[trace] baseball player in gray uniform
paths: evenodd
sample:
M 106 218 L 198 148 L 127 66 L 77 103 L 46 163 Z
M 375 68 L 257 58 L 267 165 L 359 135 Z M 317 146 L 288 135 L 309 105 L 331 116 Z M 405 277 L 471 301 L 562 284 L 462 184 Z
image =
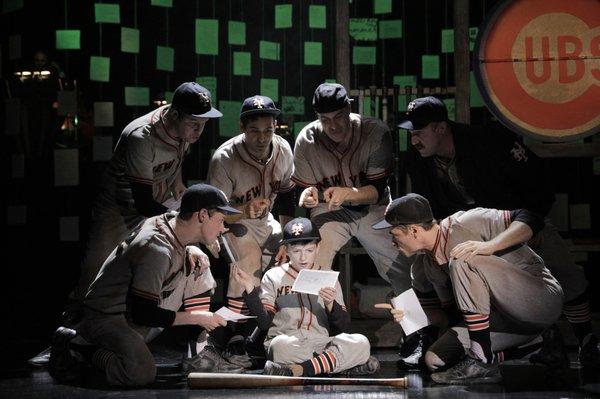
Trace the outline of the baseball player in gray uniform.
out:
M 488 383 L 501 381 L 498 364 L 510 350 L 533 341 L 560 317 L 563 298 L 562 288 L 545 266 L 542 259 L 525 243 L 536 233 L 529 224 L 531 220 L 523 210 L 509 211 L 481 208 L 458 212 L 439 222 L 435 222 L 428 200 L 417 194 L 409 194 L 393 201 L 387 211 L 384 220 L 372 227 L 376 229 L 393 227 L 391 231 L 395 246 L 407 255 L 418 254 L 413 265 L 413 276 L 426 276 L 443 302 L 453 296 L 465 322 L 451 328 L 431 346 L 425 355 L 425 362 L 431 370 L 451 366 L 447 371 L 432 373 L 432 379 L 439 383 L 458 384 Z M 402 309 L 392 311 L 398 321 L 402 316 Z M 424 286 L 417 278 L 413 284 L 420 289 Z
M 113 249 L 145 218 L 161 214 L 169 210 L 163 203 L 173 197 L 178 200 L 185 188 L 182 182 L 181 171 L 182 163 L 189 145 L 198 141 L 209 118 L 217 118 L 223 115 L 211 106 L 210 91 L 194 82 L 185 82 L 174 91 L 172 103 L 161 107 L 133 121 L 125 127 L 115 148 L 113 156 L 102 178 L 100 191 L 94 205 L 92 223 L 85 255 L 81 267 L 81 277 L 74 293 L 75 300 L 82 300 L 103 263 Z
M 326 83 L 320 85 L 314 93 L 313 105 L 319 118 L 305 127 L 298 135 L 294 149 L 294 172 L 292 180 L 303 189 L 299 199 L 299 206 L 310 209 L 313 222 L 318 226 L 322 239 L 315 264 L 330 270 L 336 252 L 352 237 L 356 237 L 374 262 L 380 275 L 391 284 L 397 294 L 410 288 L 409 262 L 391 244 L 387 230 L 376 231 L 370 227 L 383 217 L 386 206 L 390 200 L 388 177 L 392 172 L 392 143 L 388 128 L 382 121 L 352 113 L 350 107 L 350 100 L 343 85 Z
M 287 223 L 284 229 L 283 236 L 290 262 L 271 269 L 266 272 L 259 287 L 255 285 L 253 278 L 237 266 L 233 266 L 232 273 L 237 282 L 244 288 L 244 300 L 248 303 L 251 313 L 257 317 L 259 327 L 263 330 L 268 330 L 265 346 L 269 360 L 265 366 L 264 374 L 279 375 L 309 376 L 346 371 L 350 374 L 369 374 L 378 370 L 379 364 L 375 358 L 370 356 L 370 345 L 368 339 L 360 334 L 347 334 L 350 319 L 344 305 L 340 283 L 336 282 L 335 287 L 321 288 L 319 295 L 291 292 L 292 287 L 301 269 L 322 269 L 314 263 L 318 249 L 320 239 L 319 232 L 308 218 L 296 218 Z
M 210 296 L 216 285 L 209 268 L 185 263 L 186 245 L 194 243 L 211 244 L 225 231 L 224 220 L 226 215 L 237 213 L 236 209 L 230 207 L 224 194 L 214 187 L 202 184 L 191 186 L 183 193 L 180 213 L 172 212 L 149 218 L 135 231 L 111 252 L 86 296 L 84 315 L 77 332 L 62 326 L 55 332 L 50 360 L 50 373 L 59 382 L 75 381 L 81 375 L 81 363 L 77 361 L 74 352 L 105 372 L 107 383 L 113 386 L 129 387 L 146 385 L 154 380 L 156 372 L 154 360 L 145 342 L 151 327 L 165 328 L 176 325 L 200 326 L 209 331 L 226 324 L 223 318 L 208 311 Z M 197 357 L 184 362 L 184 370 L 194 370 L 194 365 L 203 364 L 197 358 L 212 358 L 211 369 L 201 368 L 202 371 L 231 371 L 232 367 L 223 369 L 224 361 L 217 362 L 219 355 L 207 346 Z
M 236 265 L 254 278 L 255 286 L 259 284 L 264 270 L 273 264 L 279 251 L 281 238 L 281 226 L 291 219 L 294 212 L 293 203 L 293 194 L 294 184 L 291 179 L 294 165 L 292 151 L 287 141 L 275 133 L 276 119 L 280 112 L 269 97 L 255 95 L 244 100 L 240 114 L 240 128 L 242 133 L 232 138 L 220 146 L 214 153 L 209 166 L 208 183 L 222 190 L 231 200 L 233 206 L 240 210 L 240 214 L 228 216 L 226 220 L 229 230 L 225 237 L 236 254 Z M 228 307 L 235 312 L 247 314 L 248 311 L 242 298 L 242 287 L 230 276 L 227 295 Z M 280 224 L 271 214 L 274 204 L 278 206 Z

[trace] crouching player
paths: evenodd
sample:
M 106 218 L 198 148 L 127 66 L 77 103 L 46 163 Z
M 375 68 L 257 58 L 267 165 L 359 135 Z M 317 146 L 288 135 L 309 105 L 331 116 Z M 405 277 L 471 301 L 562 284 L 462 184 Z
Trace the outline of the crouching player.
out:
M 370 345 L 368 339 L 360 334 L 349 334 L 350 317 L 345 308 L 339 281 L 335 286 L 321 289 L 318 296 L 309 294 L 292 292 L 291 289 L 301 269 L 321 269 L 314 264 L 320 240 L 319 232 L 307 218 L 295 218 L 285 225 L 283 236 L 290 262 L 268 270 L 263 277 L 260 287 L 254 286 L 252 277 L 234 265 L 232 271 L 235 280 L 244 288 L 243 297 L 252 315 L 256 316 L 259 328 L 268 333 L 264 344 L 269 359 L 265 365 L 264 373 L 269 375 L 312 376 L 323 374 L 343 373 L 349 375 L 371 374 L 379 370 L 379 361 L 370 355 Z

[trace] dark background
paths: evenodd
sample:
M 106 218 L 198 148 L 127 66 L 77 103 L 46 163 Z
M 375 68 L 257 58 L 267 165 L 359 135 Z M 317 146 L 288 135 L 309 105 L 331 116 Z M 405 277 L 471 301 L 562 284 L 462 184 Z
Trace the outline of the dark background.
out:
M 0 340 L 2 351 L 23 360 L 40 350 L 49 340 L 69 291 L 75 283 L 87 236 L 95 184 L 106 163 L 92 161 L 92 142 L 95 135 L 118 137 L 122 129 L 130 120 L 151 110 L 154 106 L 136 107 L 124 105 L 124 86 L 145 86 L 150 88 L 150 100 L 159 98 L 185 81 L 192 81 L 199 76 L 217 76 L 217 100 L 240 101 L 259 92 L 261 77 L 280 79 L 278 96 L 305 96 L 305 115 L 284 115 L 282 121 L 293 127 L 294 123 L 314 120 L 310 104 L 314 88 L 325 80 L 335 78 L 334 1 L 212 0 L 174 0 L 172 8 L 152 6 L 149 0 L 130 0 L 121 2 L 121 24 L 94 23 L 94 1 L 52 1 L 4 0 L 0 19 L 2 98 L 21 98 L 28 107 L 29 130 L 18 136 L 2 135 L 2 205 L 3 213 L 1 315 L 9 339 Z M 453 54 L 441 54 L 441 29 L 452 28 L 452 0 L 392 0 L 392 13 L 374 15 L 373 0 L 352 0 L 350 6 L 350 18 L 402 19 L 403 38 L 358 43 L 351 39 L 350 44 L 377 46 L 377 65 L 351 66 L 351 87 L 392 86 L 394 75 L 416 75 L 420 87 L 453 87 Z M 28 67 L 37 49 L 43 49 L 65 74 L 64 83 L 68 89 L 77 86 L 79 99 L 78 116 L 79 126 L 75 137 L 68 137 L 59 129 L 65 117 L 53 116 L 47 125 L 40 122 L 41 110 L 51 110 L 57 82 L 26 86 L 14 79 L 13 73 Z M 558 193 L 568 193 L 569 204 L 591 204 L 592 229 L 563 231 L 563 236 L 579 238 L 598 237 L 598 189 L 599 177 L 593 174 L 592 158 L 569 159 L 547 159 L 547 172 L 554 182 Z M 184 164 L 184 177 L 188 182 L 205 179 L 210 152 L 228 138 L 220 136 L 218 122 L 210 121 L 197 145 L 193 146 Z M 54 187 L 54 151 L 62 147 L 79 148 L 79 186 Z M 195 55 L 194 18 L 219 19 L 219 56 Z M 110 82 L 102 83 L 89 81 L 89 61 L 91 55 L 111 57 Z M 114 101 L 114 128 L 94 127 L 92 113 L 94 101 Z M 55 29 L 79 29 L 81 33 L 81 50 L 56 50 Z M 120 26 L 140 29 L 140 54 L 121 53 L 120 48 Z M 233 51 L 247 51 L 252 53 L 252 77 L 233 76 Z M 74 216 L 79 217 L 79 241 L 60 241 L 59 217 Z M 421 56 L 425 54 L 440 55 L 440 80 L 421 79 Z M 497 0 L 470 1 L 470 27 L 480 26 Z M 323 66 L 303 65 L 304 41 L 323 42 Z M 173 47 L 175 52 L 174 73 L 156 70 L 156 45 Z M 293 3 L 293 28 L 274 29 L 274 6 Z M 327 6 L 327 29 L 310 29 L 308 21 L 308 8 L 310 4 Z M 228 45 L 227 24 L 229 20 L 246 22 L 246 45 Z M 281 43 L 281 61 L 261 60 L 258 55 L 259 39 Z M 594 290 L 599 287 L 596 252 L 580 258 Z M 19 204 L 27 207 L 25 225 L 8 225 L 8 212 Z M 485 107 L 472 107 L 471 120 L 478 124 L 497 123 Z M 12 177 L 12 162 L 14 154 L 24 154 L 25 177 L 16 179 Z M 361 281 L 376 275 L 374 267 L 355 269 L 356 278 Z M 20 55 L 9 52 L 9 40 L 17 35 L 21 37 Z M 292 144 L 294 131 L 281 131 Z M 598 299 L 591 305 L 598 312 Z M 2 112 L 2 131 L 6 115 Z

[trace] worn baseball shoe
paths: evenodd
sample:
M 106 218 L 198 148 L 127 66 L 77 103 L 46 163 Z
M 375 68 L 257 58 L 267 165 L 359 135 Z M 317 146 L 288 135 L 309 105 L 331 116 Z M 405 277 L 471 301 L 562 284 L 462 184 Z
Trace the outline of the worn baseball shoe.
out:
M 467 356 L 457 364 L 445 371 L 431 374 L 432 380 L 441 384 L 464 385 L 495 383 L 500 383 L 502 379 L 498 365 L 494 363 L 488 364 L 468 356 Z
M 48 365 L 49 374 L 58 382 L 63 383 L 73 383 L 81 378 L 83 371 L 83 359 L 79 353 L 75 352 L 70 349 L 70 342 L 77 334 L 75 330 L 60 326 L 55 332 L 53 336 L 51 350 Z
M 546 366 L 553 370 L 563 370 L 569 368 L 570 364 L 566 350 L 559 332 L 556 326 L 552 326 L 544 331 L 542 334 L 543 341 L 542 346 L 538 352 L 532 354 L 529 358 L 530 363 L 535 364 L 541 364 Z
M 426 370 L 426 366 L 424 360 L 424 355 L 435 339 L 432 331 L 427 328 L 425 328 L 412 334 L 406 338 L 401 347 L 399 352 L 400 358 L 397 362 L 397 367 L 404 370 L 410 370 L 419 369 Z
M 289 376 L 293 376 L 293 374 L 292 370 L 288 367 L 284 365 L 267 360 L 264 367 L 264 371 L 263 374 L 266 375 Z
M 213 346 L 207 344 L 202 351 L 192 358 L 184 359 L 182 363 L 182 369 L 184 373 L 197 372 L 233 373 L 239 373 L 243 371 L 243 369 L 237 365 L 231 363 L 222 357 Z
M 360 365 L 355 366 L 341 373 L 342 375 L 349 376 L 354 376 L 374 374 L 376 372 L 380 369 L 380 364 L 378 360 L 374 356 L 370 356 L 368 360 L 364 363 Z
M 588 334 L 584 339 L 582 345 L 579 350 L 579 361 L 582 367 L 591 368 L 600 368 L 600 351 L 598 348 L 598 340 L 596 336 L 592 334 Z

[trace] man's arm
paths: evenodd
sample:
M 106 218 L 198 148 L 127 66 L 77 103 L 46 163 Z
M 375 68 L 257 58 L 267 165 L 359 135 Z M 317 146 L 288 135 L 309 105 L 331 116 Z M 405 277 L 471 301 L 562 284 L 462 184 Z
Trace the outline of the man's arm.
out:
M 130 182 L 135 208 L 140 214 L 146 217 L 150 217 L 162 214 L 168 211 L 168 208 L 156 201 L 153 196 L 153 189 L 151 185 L 133 182 Z

